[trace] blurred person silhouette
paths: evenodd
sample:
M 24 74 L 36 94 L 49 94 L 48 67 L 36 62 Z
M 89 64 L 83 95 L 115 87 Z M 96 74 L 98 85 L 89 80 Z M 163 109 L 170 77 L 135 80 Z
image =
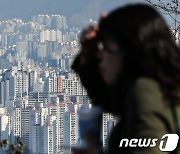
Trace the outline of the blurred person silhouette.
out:
M 102 15 L 99 24 L 94 26 L 90 26 L 83 31 L 80 39 L 81 47 L 81 51 L 75 59 L 72 65 L 72 69 L 79 74 L 81 80 L 86 90 L 94 105 L 100 105 L 106 111 L 121 116 L 121 119 L 113 129 L 109 140 L 107 153 L 112 154 L 153 154 L 180 153 L 180 149 L 179 145 L 173 152 L 163 152 L 158 148 L 163 135 L 168 134 L 178 134 L 179 130 L 178 124 L 179 116 L 178 117 L 180 102 L 180 51 L 172 37 L 171 31 L 162 17 L 154 8 L 144 4 L 132 4 L 117 9 L 106 15 Z M 133 142 L 134 147 L 124 147 L 119 147 L 121 139 L 158 139 L 155 147 L 139 147 L 137 141 Z M 97 147 L 93 147 L 93 143 L 89 142 L 90 146 L 89 151 L 85 152 L 90 154 L 101 153 Z M 150 140 L 150 144 L 154 144 L 152 140 Z M 92 139 L 86 139 L 90 141 Z M 148 144 L 147 140 L 145 144 Z

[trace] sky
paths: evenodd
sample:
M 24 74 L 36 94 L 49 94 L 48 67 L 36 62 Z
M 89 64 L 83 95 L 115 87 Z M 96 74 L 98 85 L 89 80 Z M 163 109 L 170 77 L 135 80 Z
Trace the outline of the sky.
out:
M 126 4 L 130 2 L 136 2 L 139 0 L 125 0 L 127 1 L 118 0 L 0 0 L 0 19 L 7 18 L 12 18 L 16 17 L 23 18 L 29 18 L 33 14 L 37 14 L 42 13 L 51 14 L 60 13 L 66 15 L 66 16 L 70 16 L 70 14 L 73 14 L 79 11 L 79 12 L 86 8 L 91 4 L 95 4 L 95 1 L 96 1 L 97 4 L 100 4 L 97 2 L 102 2 L 102 4 L 104 4 L 108 7 L 104 7 L 100 6 L 99 9 L 100 10 L 102 11 L 102 9 L 109 11 L 110 10 L 116 7 L 115 6 L 117 3 L 117 6 Z M 96 9 L 99 7 L 94 5 L 94 9 Z M 140 0 L 138 1 L 142 1 L 144 0 Z M 92 9 L 93 11 L 93 6 Z
M 66 16 L 71 22 L 77 20 L 83 20 L 89 16 L 93 18 L 98 19 L 100 12 L 107 11 L 107 12 L 119 6 L 122 6 L 130 3 L 143 2 L 145 1 L 143 0 L 0 0 L 0 20 L 6 19 L 19 18 L 20 18 L 26 21 L 26 20 L 30 20 L 30 19 L 33 15 L 42 14 L 60 14 Z M 168 22 L 172 22 L 171 21 L 166 15 L 165 17 Z M 168 0 L 163 0 L 166 1 Z M 83 17 L 80 19 L 79 18 Z

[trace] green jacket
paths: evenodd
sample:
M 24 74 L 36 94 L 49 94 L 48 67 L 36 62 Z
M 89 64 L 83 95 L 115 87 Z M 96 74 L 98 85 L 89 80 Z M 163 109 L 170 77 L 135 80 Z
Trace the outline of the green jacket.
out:
M 92 61 L 85 66 L 81 66 L 79 61 L 79 57 L 78 55 L 72 65 L 72 69 L 76 71 L 79 75 L 81 79 L 82 83 L 85 87 L 89 96 L 92 100 L 95 105 L 101 105 L 104 109 L 104 110 L 112 113 L 121 115 L 122 118 L 114 128 L 111 134 L 110 139 L 108 144 L 109 148 L 108 153 L 113 154 L 162 154 L 160 153 L 166 154 L 166 152 L 161 152 L 159 149 L 159 143 L 163 135 L 168 134 L 175 134 L 177 133 L 175 121 L 173 117 L 172 111 L 168 101 L 163 97 L 161 90 L 158 83 L 154 80 L 147 77 L 142 77 L 138 78 L 131 88 L 129 89 L 127 94 L 125 100 L 117 99 L 117 92 L 115 97 L 113 90 L 109 88 L 103 80 L 98 70 L 97 65 L 97 61 Z M 122 138 L 133 139 L 140 138 L 155 139 L 157 138 L 158 140 L 155 147 L 142 148 L 132 147 L 119 147 Z M 176 151 L 180 154 L 180 147 L 177 147 L 178 151 Z M 121 89 L 119 92 L 123 92 Z
M 172 111 L 168 101 L 164 99 L 158 83 L 154 80 L 146 77 L 141 77 L 136 81 L 134 85 L 130 90 L 127 96 L 124 109 L 125 111 L 124 119 L 118 123 L 111 134 L 111 138 L 109 143 L 110 149 L 109 153 L 115 154 L 116 153 L 142 154 L 160 154 L 162 153 L 165 154 L 169 152 L 161 152 L 159 149 L 160 142 L 163 135 L 168 134 L 176 134 L 176 127 L 172 113 Z M 158 138 L 157 146 L 153 148 L 152 147 L 146 148 L 116 148 L 119 146 L 121 138 L 130 138 L 128 139 L 137 138 L 144 138 L 151 139 Z M 177 147 L 179 153 L 180 147 Z

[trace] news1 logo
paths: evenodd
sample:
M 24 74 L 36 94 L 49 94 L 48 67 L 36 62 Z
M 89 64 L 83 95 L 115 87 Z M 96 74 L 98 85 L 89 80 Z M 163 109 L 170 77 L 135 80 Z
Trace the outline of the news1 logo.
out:
M 162 140 L 160 142 L 159 149 L 162 151 L 171 151 L 175 150 L 178 144 L 179 136 L 176 134 L 165 134 L 162 138 Z
M 158 140 L 157 138 L 149 139 L 143 138 L 145 139 L 140 138 L 138 139 L 135 138 L 131 139 L 122 139 L 120 142 L 119 147 L 124 147 L 122 146 L 127 147 L 144 147 L 142 148 L 150 147 L 152 148 L 157 146 L 157 142 Z M 169 152 L 175 150 L 178 144 L 179 138 L 180 137 L 176 134 L 165 134 L 161 139 L 159 146 L 159 149 L 164 152 Z

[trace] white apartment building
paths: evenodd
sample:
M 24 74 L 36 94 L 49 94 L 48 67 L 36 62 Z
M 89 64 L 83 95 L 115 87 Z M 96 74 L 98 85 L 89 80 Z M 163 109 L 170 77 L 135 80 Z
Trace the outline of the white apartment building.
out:
M 41 153 L 44 154 L 55 154 L 56 152 L 56 117 L 51 115 L 50 115 L 46 118 L 48 118 L 49 122 L 42 126 L 42 138 Z
M 5 104 L 5 101 L 8 100 L 9 100 L 9 94 L 10 96 L 9 91 L 9 80 L 3 80 L 5 81 L 0 81 L 0 103 L 4 108 Z
M 70 111 L 66 112 L 64 114 L 64 145 L 68 146 L 72 146 L 77 144 L 78 140 L 78 134 L 79 130 L 78 125 L 78 120 L 77 113 Z
M 23 96 L 28 95 L 28 84 L 29 82 L 27 73 L 22 71 L 18 71 L 18 72 L 11 76 L 10 78 L 10 82 L 9 84 L 11 88 L 10 89 L 10 98 L 14 99 L 15 98 L 18 96 L 18 97 L 22 97 Z
M 62 79 L 62 88 L 64 92 L 66 92 L 67 95 L 87 95 L 87 93 L 85 89 L 82 85 L 80 81 L 79 77 L 73 77 L 66 79 Z
M 50 41 L 55 41 L 62 42 L 62 32 L 58 30 L 46 30 L 41 32 L 40 33 L 40 40 L 41 42 Z
M 52 115 L 53 114 L 48 114 L 49 112 L 49 108 L 45 107 L 42 107 L 40 111 L 35 110 L 30 112 L 31 117 L 30 118 L 30 131 L 29 133 L 30 137 L 29 144 L 29 148 L 32 153 L 53 154 L 56 153 L 56 116 Z
M 45 92 L 50 93 L 57 93 L 58 92 L 57 88 L 58 88 L 57 84 L 58 85 L 57 81 L 57 77 L 56 74 L 53 74 L 53 75 L 46 78 L 44 82 L 44 87 L 45 85 L 44 90 Z
M 15 108 L 17 107 L 13 108 L 12 109 L 11 113 L 12 119 L 12 144 L 16 144 L 17 142 L 17 138 L 22 137 L 22 130 L 21 123 L 22 119 L 20 118 L 22 118 L 21 113 L 21 108 Z
M 27 108 L 22 108 L 21 111 L 21 132 L 22 130 L 21 135 L 21 139 L 23 143 L 24 143 L 27 148 L 29 148 L 29 136 L 30 126 L 29 128 L 30 124 L 30 119 L 29 121 L 30 117 L 30 111 L 33 109 L 30 107 L 25 107 Z
M 113 119 L 113 114 L 107 113 L 103 113 L 102 126 L 102 140 L 103 146 L 104 148 L 107 144 L 109 138 L 108 138 L 110 134 L 111 130 L 109 123 L 109 121 Z
M 7 115 L 0 115 L 0 141 L 7 139 L 7 141 L 10 137 L 10 133 L 9 122 L 8 124 L 9 120 L 9 116 Z

